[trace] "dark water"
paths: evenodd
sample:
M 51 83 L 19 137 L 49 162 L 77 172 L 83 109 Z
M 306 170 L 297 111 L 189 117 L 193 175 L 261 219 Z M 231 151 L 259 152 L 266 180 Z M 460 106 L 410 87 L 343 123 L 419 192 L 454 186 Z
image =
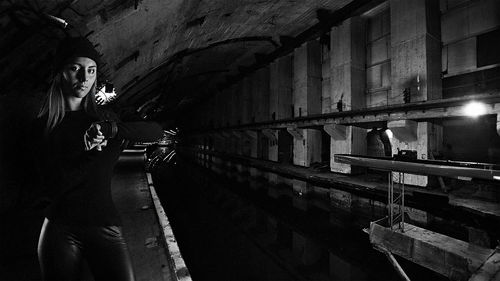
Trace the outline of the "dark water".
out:
M 385 256 L 372 249 L 367 235 L 349 221 L 349 215 L 328 209 L 328 202 L 319 198 L 304 198 L 291 193 L 291 187 L 282 186 L 269 187 L 264 180 L 256 184 L 238 183 L 182 161 L 178 165 L 164 167 L 154 174 L 155 186 L 168 215 L 185 261 L 194 280 L 400 280 Z M 447 280 L 428 270 L 405 261 L 398 259 L 408 275 L 413 280 Z

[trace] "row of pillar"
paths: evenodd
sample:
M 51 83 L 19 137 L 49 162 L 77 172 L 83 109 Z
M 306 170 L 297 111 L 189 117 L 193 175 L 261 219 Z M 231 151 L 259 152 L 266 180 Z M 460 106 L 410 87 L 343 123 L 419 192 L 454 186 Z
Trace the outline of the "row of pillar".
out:
M 306 42 L 291 54 L 277 59 L 269 65 L 254 72 L 238 83 L 220 93 L 213 105 L 210 118 L 214 119 L 215 127 L 219 127 L 293 118 L 323 113 L 361 109 L 366 107 L 366 18 L 360 16 L 350 18 L 339 25 L 332 28 L 330 34 L 330 50 L 325 54 L 318 40 Z M 391 89 L 387 104 L 399 104 L 404 102 L 403 90 L 410 88 L 412 101 L 422 101 L 441 98 L 441 53 L 439 23 L 439 1 L 425 0 L 390 0 L 391 38 Z M 329 124 L 322 129 L 331 137 L 330 143 L 322 143 L 321 130 L 306 128 L 289 127 L 287 130 L 293 138 L 293 164 L 306 167 L 321 160 L 321 145 L 330 145 L 330 163 L 331 171 L 343 173 L 353 173 L 351 166 L 334 162 L 333 154 L 366 154 L 366 129 L 360 127 Z M 429 122 L 419 122 L 408 120 L 388 122 L 387 127 L 395 134 L 392 142 L 393 154 L 399 149 L 417 150 L 419 159 L 432 159 L 432 154 L 440 150 L 442 139 L 441 127 Z M 263 158 L 274 161 L 278 160 L 278 131 L 268 129 L 261 131 L 251 131 L 239 132 L 238 146 L 245 146 L 234 153 Z M 419 176 L 407 177 L 407 183 L 423 186 L 427 185 L 427 177 Z M 224 140 L 219 148 L 226 152 L 232 145 Z M 259 145 L 266 145 L 266 149 L 261 149 Z

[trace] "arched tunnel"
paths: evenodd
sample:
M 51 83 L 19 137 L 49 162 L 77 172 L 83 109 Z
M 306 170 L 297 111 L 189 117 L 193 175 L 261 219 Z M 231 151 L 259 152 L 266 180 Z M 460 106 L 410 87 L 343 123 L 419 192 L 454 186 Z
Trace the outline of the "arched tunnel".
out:
M 119 226 L 136 280 L 500 280 L 500 76 L 500 3 L 495 0 L 180 0 L 72 1 L 8 0 L 0 2 L 0 261 L 0 280 L 51 280 L 45 267 L 42 240 L 47 223 L 89 226 L 73 218 L 98 221 L 95 226 Z M 77 77 L 93 75 L 93 87 L 79 83 L 77 91 L 89 92 L 77 101 L 94 101 L 95 112 L 111 112 L 107 115 L 93 115 L 81 132 L 66 123 L 79 112 L 91 113 L 88 103 L 74 110 L 64 84 L 73 70 Z M 105 280 L 99 272 L 111 270 L 108 262 L 118 258 L 100 245 L 97 250 L 104 258 L 101 267 L 85 248 L 77 266 L 79 280 Z M 73 168 L 54 166 L 72 157 L 98 157 L 116 148 L 116 157 L 108 167 L 100 161 L 83 168 L 84 175 L 68 172 Z M 62 116 L 51 125 L 55 79 L 61 81 Z M 54 137 L 62 146 L 43 155 L 45 142 L 38 142 L 34 123 L 47 129 L 44 140 Z M 90 45 L 84 56 L 62 43 L 73 37 L 84 38 Z M 57 195 L 46 193 L 44 178 L 68 185 Z M 112 198 L 109 208 L 99 204 L 101 197 Z M 61 64 L 61 47 L 71 55 Z M 90 66 L 74 60 L 90 57 Z M 75 184 L 82 177 L 89 186 Z M 122 222 L 113 222 L 115 211 Z M 100 179 L 108 189 L 99 189 Z M 76 144 L 65 150 L 71 140 Z

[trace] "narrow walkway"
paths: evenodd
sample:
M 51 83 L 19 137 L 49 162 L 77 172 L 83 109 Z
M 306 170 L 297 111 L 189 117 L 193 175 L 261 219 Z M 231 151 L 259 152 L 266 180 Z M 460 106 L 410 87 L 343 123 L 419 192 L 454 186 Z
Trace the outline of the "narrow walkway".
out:
M 162 235 L 155 209 L 148 186 L 148 183 L 144 169 L 144 157 L 143 153 L 137 153 L 129 152 L 121 155 L 118 163 L 115 169 L 115 174 L 112 180 L 112 193 L 114 201 L 122 219 L 124 235 L 128 245 L 137 281 L 152 281 L 161 280 L 168 281 L 175 280 L 175 276 L 172 275 L 168 250 L 162 241 Z

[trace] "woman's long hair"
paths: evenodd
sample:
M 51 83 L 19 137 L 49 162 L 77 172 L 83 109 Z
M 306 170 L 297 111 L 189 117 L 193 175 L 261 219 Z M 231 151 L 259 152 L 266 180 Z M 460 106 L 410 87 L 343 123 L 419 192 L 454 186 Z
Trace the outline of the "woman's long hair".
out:
M 54 77 L 49 88 L 44 102 L 38 115 L 39 118 L 46 118 L 46 124 L 44 132 L 46 136 L 62 121 L 65 115 L 66 105 L 65 106 L 64 94 L 62 89 L 63 77 L 62 71 L 59 71 Z M 83 110 L 88 114 L 96 118 L 100 116 L 95 98 L 97 79 L 96 79 L 89 92 L 82 100 L 83 106 Z

